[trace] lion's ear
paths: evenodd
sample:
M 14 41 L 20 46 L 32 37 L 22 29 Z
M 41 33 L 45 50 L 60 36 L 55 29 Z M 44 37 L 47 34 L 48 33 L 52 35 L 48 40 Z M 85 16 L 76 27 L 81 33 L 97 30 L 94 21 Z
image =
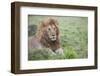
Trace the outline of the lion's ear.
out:
M 40 26 L 41 24 L 41 28 L 46 26 L 44 21 L 41 21 Z
M 56 25 L 60 25 L 59 24 L 57 20 L 56 18 L 55 21 Z

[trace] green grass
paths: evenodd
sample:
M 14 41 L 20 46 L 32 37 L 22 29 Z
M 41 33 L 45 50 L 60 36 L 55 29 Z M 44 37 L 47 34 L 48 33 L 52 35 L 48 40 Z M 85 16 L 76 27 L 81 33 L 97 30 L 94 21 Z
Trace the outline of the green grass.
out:
M 77 59 L 82 58 L 87 58 L 88 54 L 88 32 L 87 34 L 88 30 L 88 18 L 86 17 L 70 17 L 66 16 L 68 17 L 53 17 L 56 18 L 58 20 L 59 24 L 60 34 L 61 45 L 64 51 L 64 55 L 66 56 L 52 55 L 52 54 L 47 52 L 43 49 L 36 51 L 36 49 L 30 49 L 34 51 L 33 52 L 32 54 L 29 54 L 29 60 L 36 60 L 51 59 L 74 59 L 79 58 Z M 28 20 L 29 22 L 28 21 L 29 25 L 28 23 L 29 26 L 32 25 L 35 27 L 37 27 L 34 25 L 39 25 L 40 22 L 44 19 L 48 17 L 49 16 L 32 16 L 30 15 Z M 34 35 L 36 31 L 31 30 L 33 31 L 31 32 L 35 32 L 29 36 L 31 36 Z M 51 55 L 53 56 L 48 56 Z M 34 52 L 35 51 L 37 52 Z
M 29 55 L 28 60 L 46 60 L 49 59 L 47 60 L 56 59 L 64 59 L 64 56 L 63 55 L 59 55 L 54 53 L 50 51 L 49 52 L 47 48 L 42 48 L 44 49 L 31 49 L 31 52 L 28 53 L 28 57 Z

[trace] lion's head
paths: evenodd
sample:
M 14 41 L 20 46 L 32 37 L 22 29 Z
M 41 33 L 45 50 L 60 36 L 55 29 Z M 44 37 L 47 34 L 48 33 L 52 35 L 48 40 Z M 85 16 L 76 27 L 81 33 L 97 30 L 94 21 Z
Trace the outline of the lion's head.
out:
M 40 23 L 40 25 L 36 34 L 37 37 L 40 41 L 43 46 L 51 48 L 53 50 L 55 50 L 60 47 L 59 42 L 59 32 L 58 23 L 56 19 L 52 18 L 48 18 L 44 20 Z

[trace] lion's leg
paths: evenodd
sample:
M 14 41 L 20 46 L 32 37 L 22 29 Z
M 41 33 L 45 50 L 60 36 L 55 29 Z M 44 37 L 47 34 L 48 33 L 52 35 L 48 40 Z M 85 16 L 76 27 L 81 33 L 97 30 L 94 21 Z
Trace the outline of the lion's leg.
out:
M 57 54 L 64 55 L 63 49 L 61 48 L 58 49 L 54 52 Z
M 49 52 L 53 55 L 56 55 L 56 53 L 55 53 L 50 49 L 48 47 Z

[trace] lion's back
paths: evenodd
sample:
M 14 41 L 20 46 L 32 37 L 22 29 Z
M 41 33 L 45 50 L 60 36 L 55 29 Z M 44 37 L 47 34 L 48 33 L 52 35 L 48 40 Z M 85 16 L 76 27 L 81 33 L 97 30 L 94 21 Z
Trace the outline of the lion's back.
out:
M 41 45 L 38 39 L 34 36 L 30 37 L 28 39 L 28 49 L 41 48 Z

